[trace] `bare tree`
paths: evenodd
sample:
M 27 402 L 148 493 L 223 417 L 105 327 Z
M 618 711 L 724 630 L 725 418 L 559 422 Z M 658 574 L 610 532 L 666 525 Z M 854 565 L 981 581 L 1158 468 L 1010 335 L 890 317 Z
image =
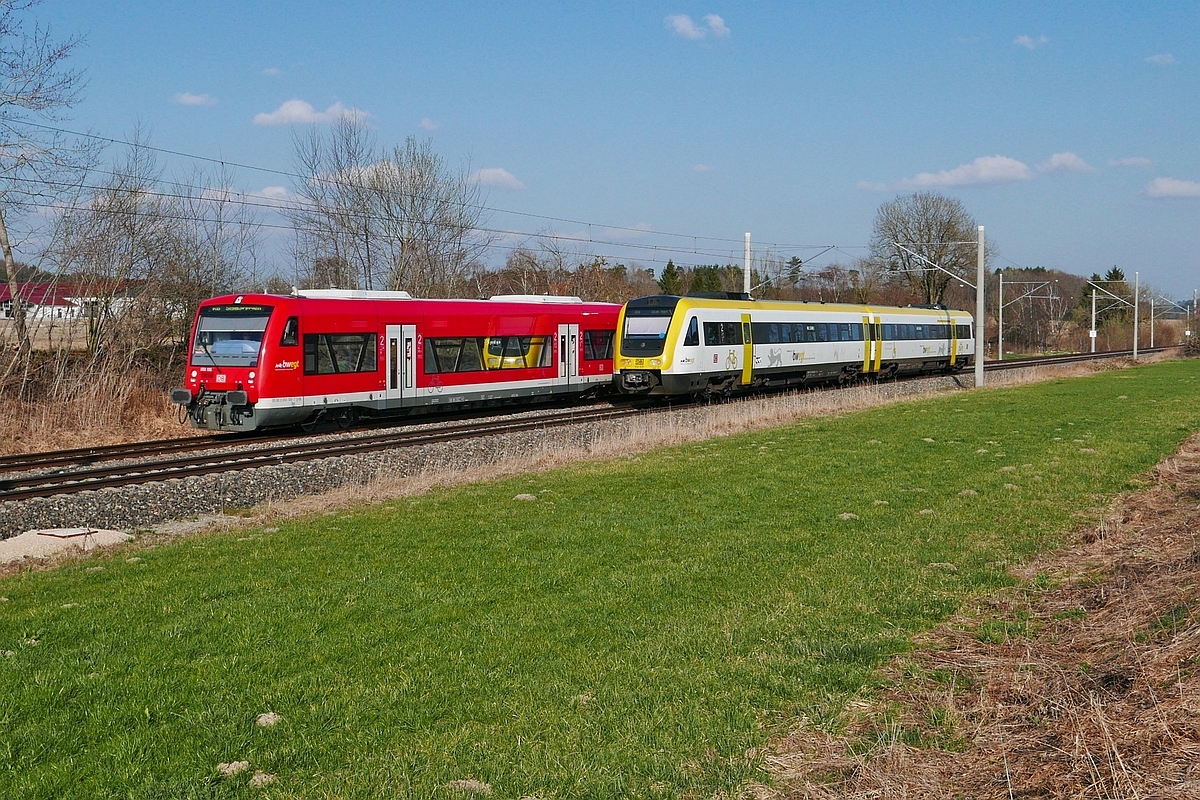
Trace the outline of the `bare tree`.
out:
M 195 308 L 206 297 L 235 290 L 243 282 L 256 254 L 260 237 L 256 214 L 229 189 L 233 176 L 223 170 L 209 176 L 197 171 L 187 181 L 164 182 L 159 164 L 142 131 L 136 130 L 124 155 L 104 181 L 82 203 L 61 209 L 54 251 L 59 274 L 70 278 L 81 301 L 87 304 L 84 348 L 90 360 L 81 370 L 84 375 L 104 371 L 112 358 L 119 364 L 186 338 Z
M 23 373 L 21 391 L 25 388 L 32 351 L 10 232 L 14 211 L 55 198 L 77 181 L 82 170 L 92 162 L 96 149 L 90 145 L 71 142 L 43 123 L 58 121 L 62 113 L 77 102 L 83 83 L 82 73 L 67 66 L 66 61 L 81 41 L 76 38 L 55 41 L 47 28 L 36 22 L 30 28 L 24 17 L 40 0 L 0 0 L 0 249 L 3 253 L 6 280 L 11 294 L 16 353 L 0 380 L 19 370 Z
M 479 185 L 471 181 L 466 167 L 453 172 L 433 150 L 431 143 L 410 137 L 389 152 L 380 151 L 364 121 L 352 116 L 338 120 L 327 136 L 314 128 L 294 140 L 298 172 L 304 177 L 295 187 L 301 201 L 289 211 L 297 236 L 297 253 L 307 264 L 324 266 L 320 277 L 348 288 L 406 290 L 426 297 L 463 291 L 471 272 L 491 240 L 482 228 L 485 210 Z
M 898 197 L 880 206 L 875 220 L 871 243 L 871 255 L 889 269 L 902 275 L 924 303 L 941 303 L 953 275 L 968 278 L 975 273 L 977 261 L 976 223 L 960 200 L 931 192 Z

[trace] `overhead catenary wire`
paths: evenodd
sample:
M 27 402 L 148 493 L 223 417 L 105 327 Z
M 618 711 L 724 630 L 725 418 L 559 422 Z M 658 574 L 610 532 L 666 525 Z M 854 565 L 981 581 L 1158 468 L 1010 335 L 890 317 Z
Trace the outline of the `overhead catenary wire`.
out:
M 150 151 L 213 164 L 286 177 L 301 181 L 307 181 L 313 177 L 290 171 L 253 165 L 229 160 L 198 155 L 142 143 L 133 142 L 39 123 L 27 122 L 29 126 L 57 133 L 82 137 L 106 143 L 144 149 Z M 605 229 L 635 232 L 639 234 L 728 243 L 741 246 L 741 238 L 704 236 L 696 234 L 646 230 L 645 228 L 586 221 L 529 212 L 524 212 L 462 201 L 453 201 L 457 205 L 493 212 L 568 224 L 600 227 Z M 799 244 L 772 242 L 762 242 L 761 246 L 778 251 L 824 248 L 826 244 Z M 360 188 L 351 183 L 325 176 L 326 181 L 338 185 Z M 420 199 L 432 199 L 419 194 L 403 193 L 407 196 Z
M 677 259 L 674 254 L 680 253 L 713 259 L 721 259 L 733 264 L 734 254 L 728 251 L 695 251 L 655 245 L 643 245 L 547 234 L 529 234 L 519 231 L 500 231 L 529 239 L 541 236 L 562 241 L 597 244 L 617 248 L 642 248 L 651 252 L 638 254 L 629 261 L 664 264 L 674 260 L 680 267 L 692 267 L 708 265 L 711 261 L 701 259 L 691 263 Z M 119 208 L 102 208 L 92 207 L 87 210 L 92 213 L 134 216 L 139 214 L 166 220 L 218 224 L 242 225 L 271 230 L 294 231 L 294 226 L 255 220 L 217 219 L 193 215 L 158 212 L 148 212 L 143 209 Z M 509 244 L 484 241 L 477 246 L 495 251 L 512 252 L 528 249 L 524 243 Z M 11 206 L 34 210 L 44 208 L 42 204 L 11 199 L 6 202 Z
M 530 239 L 542 238 L 578 244 L 588 244 L 619 249 L 643 251 L 638 257 L 653 263 L 665 263 L 673 258 L 646 258 L 643 254 L 680 254 L 733 261 L 734 253 L 730 250 L 691 248 L 681 245 L 652 244 L 576 236 L 550 232 L 530 232 L 513 229 L 473 226 L 471 230 L 503 236 Z M 139 187 L 126 192 L 131 195 L 154 198 L 218 204 L 229 204 L 284 213 L 291 211 L 312 211 L 300 203 L 292 203 L 225 189 L 203 189 L 200 194 L 181 194 Z M 107 208 L 93 204 L 86 209 L 90 212 L 134 215 L 152 213 L 159 218 L 186 221 L 250 225 L 258 228 L 292 231 L 295 225 L 271 223 L 260 220 L 215 219 L 193 215 L 166 214 L 133 208 Z M 112 190 L 111 186 L 8 176 L 7 180 L 98 192 Z M 359 209 L 345 209 L 344 213 L 364 220 L 387 221 L 386 217 Z M 522 249 L 523 245 L 509 245 L 485 242 L 478 245 L 490 249 L 511 251 Z M 40 209 L 44 204 L 9 199 L 8 203 L 13 206 Z M 796 249 L 833 249 L 828 246 L 806 245 L 792 245 Z M 221 196 L 205 197 L 203 192 L 217 192 Z M 107 172 L 115 177 L 126 177 L 121 173 Z M 188 186 L 175 182 L 176 186 Z

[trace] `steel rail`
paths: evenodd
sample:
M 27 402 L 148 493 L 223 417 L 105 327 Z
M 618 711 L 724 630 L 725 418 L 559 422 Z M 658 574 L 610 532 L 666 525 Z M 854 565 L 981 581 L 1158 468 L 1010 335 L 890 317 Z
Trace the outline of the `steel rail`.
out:
M 326 423 L 329 428 L 297 433 L 285 428 L 262 434 L 223 433 L 206 436 L 159 440 L 0 456 L 0 474 L 61 467 L 176 453 L 215 449 L 324 436 L 352 436 L 367 430 L 464 420 L 560 407 L 564 401 L 545 401 L 524 405 L 519 408 L 499 406 L 479 409 L 444 411 L 427 411 L 418 415 L 408 416 L 401 415 L 362 419 L 353 428 L 341 429 L 333 422 Z
M 0 502 L 46 497 L 98 489 L 204 475 L 428 444 L 432 443 L 541 429 L 621 417 L 641 413 L 641 409 L 630 407 L 612 407 L 587 411 L 574 410 L 555 415 L 495 422 L 445 426 L 432 430 L 384 433 L 338 442 L 315 442 L 298 445 L 294 442 L 244 452 L 151 461 L 132 465 L 96 468 L 62 473 L 46 473 L 0 481 Z
M 208 436 L 107 445 L 4 456 L 0 456 L 0 472 L 8 471 L 10 467 L 15 471 L 79 464 L 88 464 L 106 460 L 111 460 L 172 452 L 182 452 L 199 449 L 206 449 L 251 443 L 255 441 L 265 441 L 279 438 L 270 436 L 254 437 L 240 437 L 235 434 L 218 434 Z
M 1033 359 L 1017 359 L 995 362 L 985 362 L 985 371 L 999 371 L 1029 367 L 1043 366 L 1127 357 L 1132 357 L 1132 349 L 1121 351 L 1107 351 L 1098 353 L 1067 354 L 1055 356 L 1049 356 Z M 1177 345 L 1150 349 L 1139 349 L 1140 354 L 1149 354 L 1163 352 L 1181 347 Z

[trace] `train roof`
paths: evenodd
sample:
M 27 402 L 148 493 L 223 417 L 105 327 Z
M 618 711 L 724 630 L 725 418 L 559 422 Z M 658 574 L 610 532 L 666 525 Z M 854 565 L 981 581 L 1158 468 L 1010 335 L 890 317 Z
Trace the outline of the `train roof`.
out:
M 931 310 L 948 314 L 971 316 L 970 312 L 933 305 L 893 306 L 870 304 L 829 303 L 823 302 L 772 300 L 757 300 L 740 293 L 726 292 L 712 292 L 679 296 L 671 295 L 653 295 L 630 300 L 626 306 L 641 307 L 663 307 L 740 309 L 745 310 L 814 310 L 853 313 L 891 313 L 928 315 Z
M 394 302 L 427 307 L 445 308 L 456 305 L 464 305 L 474 308 L 483 314 L 485 308 L 505 305 L 520 307 L 526 314 L 532 305 L 540 307 L 539 311 L 545 311 L 547 306 L 586 312 L 605 310 L 618 311 L 620 304 L 597 302 L 586 302 L 577 297 L 545 295 L 498 295 L 487 299 L 479 298 L 450 298 L 422 299 L 414 298 L 406 292 L 396 292 L 326 289 L 322 290 L 301 290 L 288 294 L 247 293 L 226 295 L 205 299 L 200 305 L 263 304 L 303 301 L 334 304 L 349 303 L 390 303 Z

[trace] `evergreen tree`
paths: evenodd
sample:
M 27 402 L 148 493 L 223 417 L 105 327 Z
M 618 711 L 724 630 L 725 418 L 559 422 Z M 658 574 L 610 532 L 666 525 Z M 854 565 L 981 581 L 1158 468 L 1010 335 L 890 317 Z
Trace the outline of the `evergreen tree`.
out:
M 717 292 L 723 289 L 718 267 L 710 265 L 711 266 L 697 266 L 691 271 L 690 292 Z
M 673 260 L 669 260 L 663 271 L 661 278 L 657 282 L 661 293 L 665 295 L 678 295 L 682 294 L 682 282 L 680 273 L 677 267 L 674 265 Z

